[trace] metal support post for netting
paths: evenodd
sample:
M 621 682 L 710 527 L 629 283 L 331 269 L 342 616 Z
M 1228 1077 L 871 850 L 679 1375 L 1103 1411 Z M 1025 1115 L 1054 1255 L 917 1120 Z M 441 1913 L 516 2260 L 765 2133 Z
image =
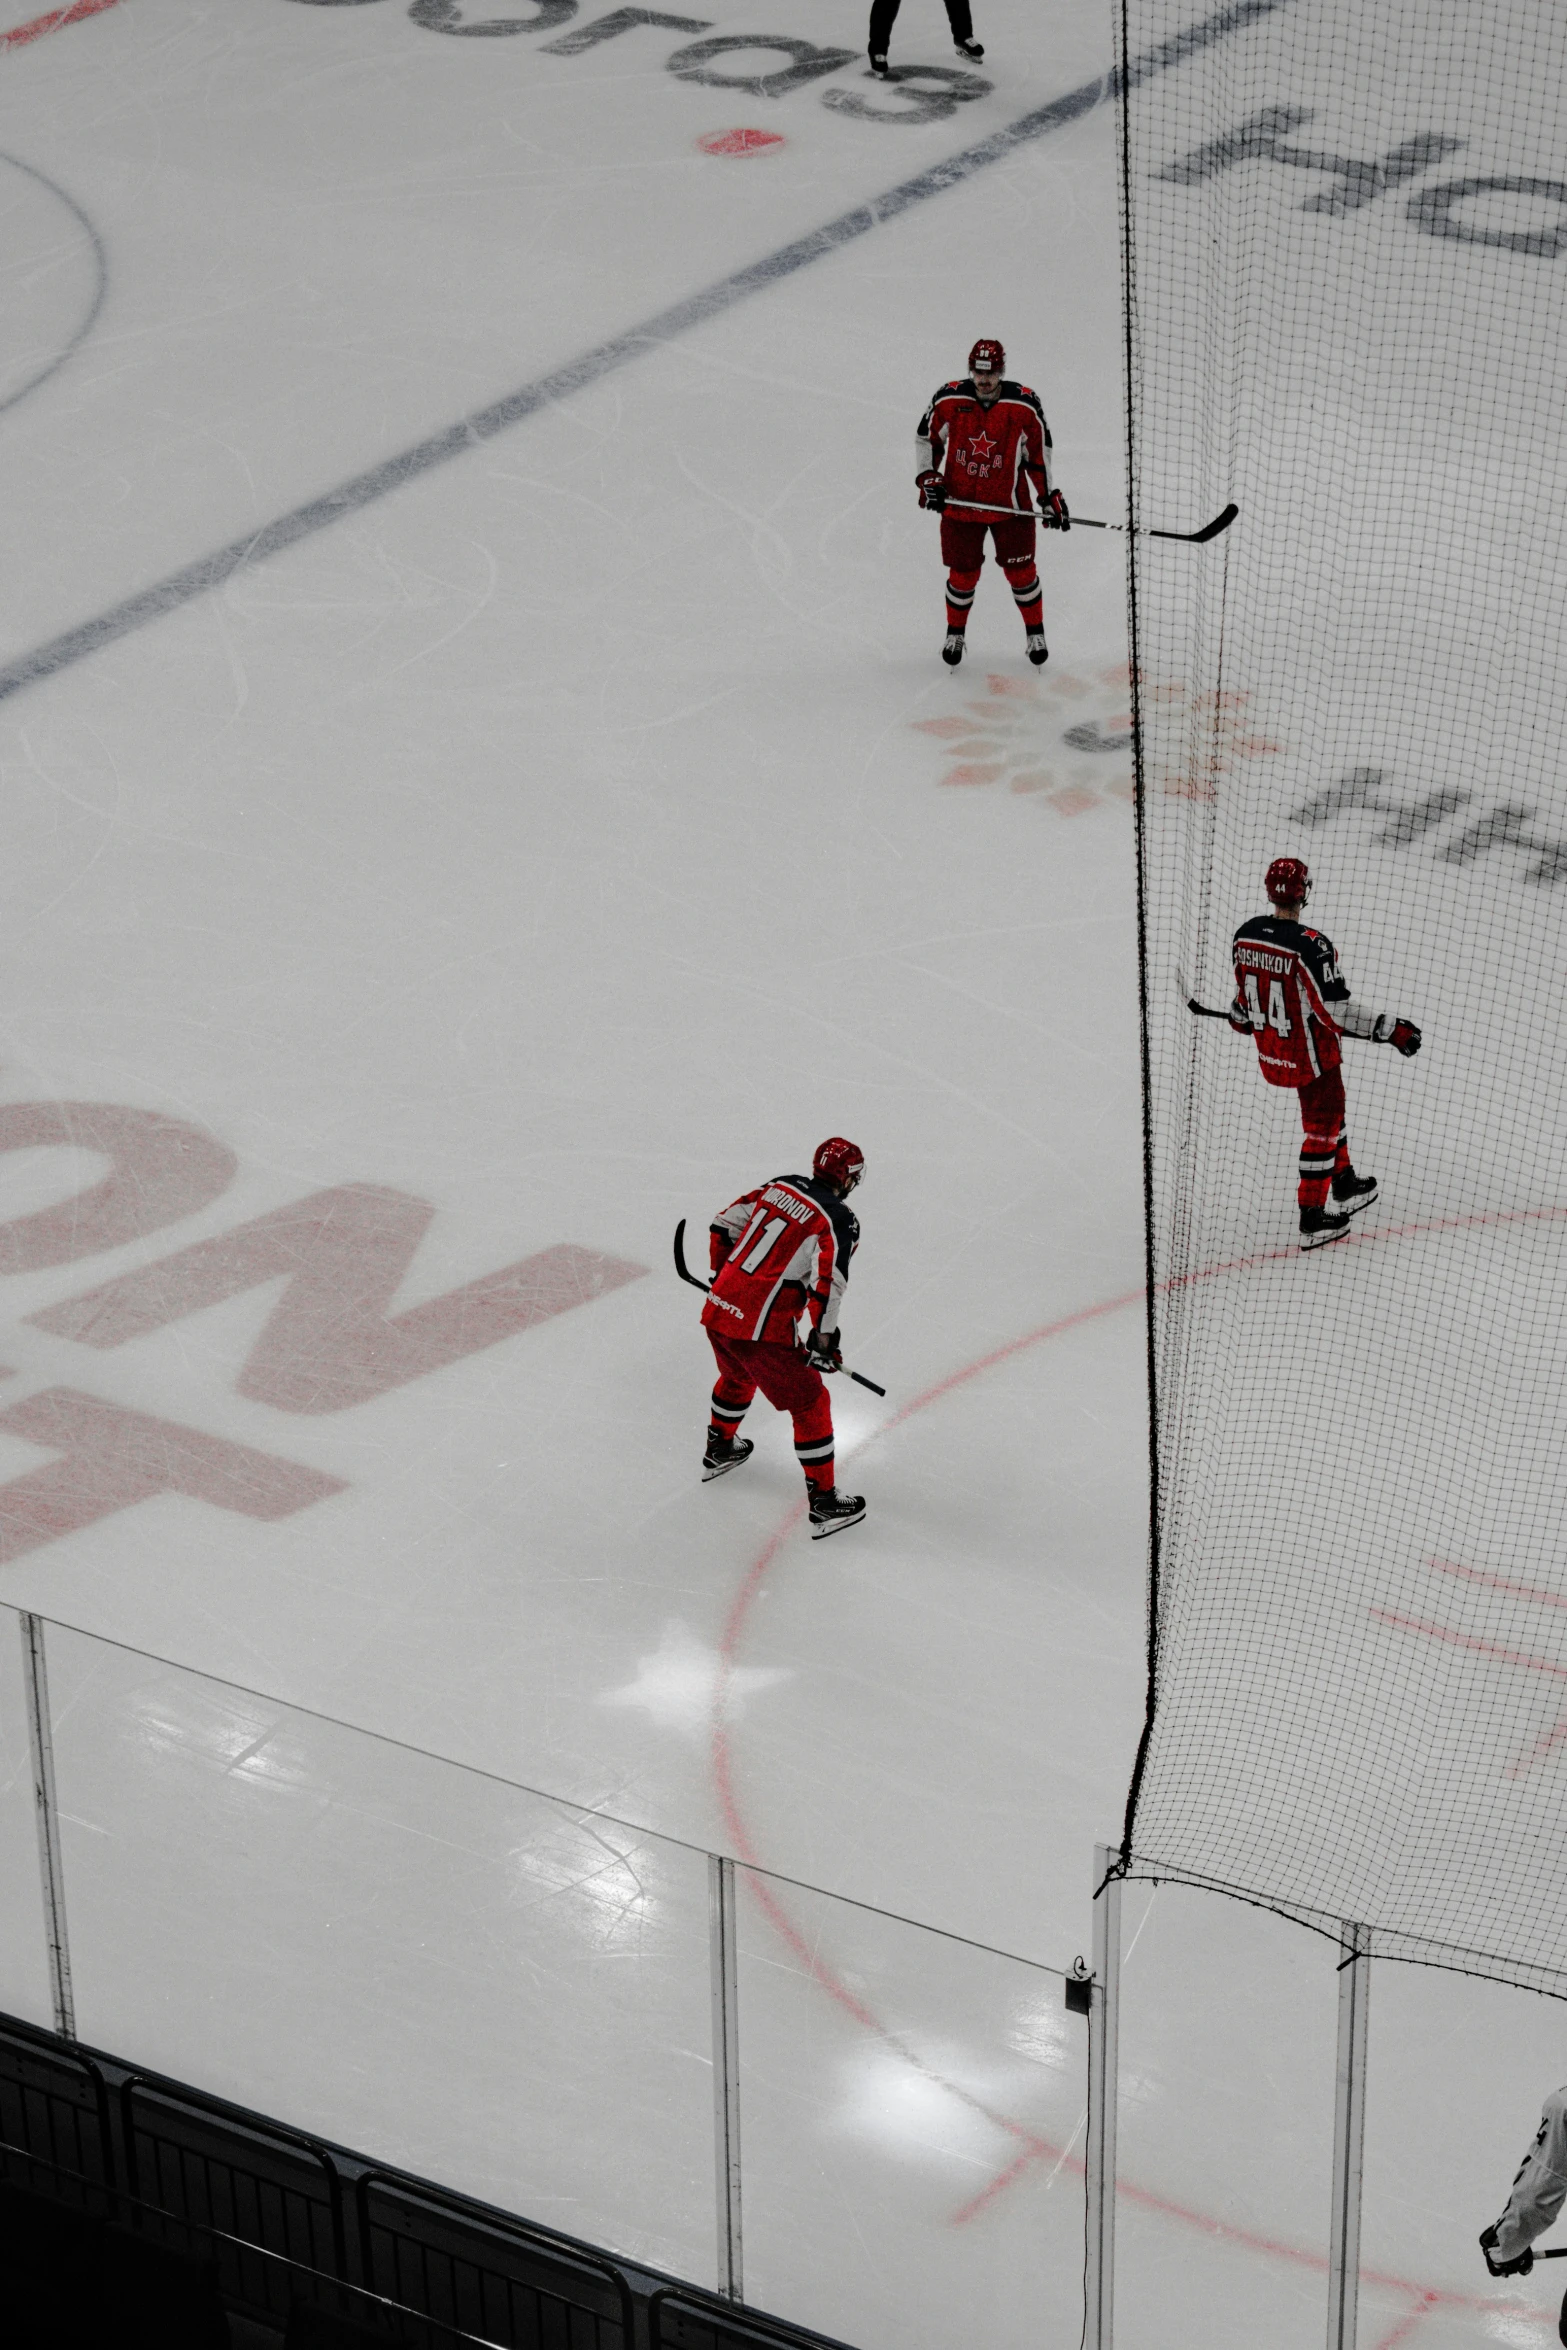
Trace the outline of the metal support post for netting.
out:
M 44 1641 L 44 1623 L 38 1616 L 22 1611 L 19 1616 L 35 1800 L 47 1944 L 55 2028 L 62 2037 L 75 2039 L 76 2031 L 65 1909 L 64 1886 Z
M 743 2301 L 739 2060 L 738 2055 L 737 1960 L 734 1861 L 709 1854 L 712 2031 L 718 2263 L 718 2291 L 736 2303 Z
M 1114 1847 L 1096 1846 L 1094 1859 L 1093 1966 L 1089 2028 L 1085 2321 L 1084 2350 L 1112 2350 L 1113 2320 L 1119 1984 L 1120 1980 L 1122 1878 L 1109 1874 L 1119 1857 Z
M 1367 1930 L 1347 1923 L 1343 1927 L 1340 1965 L 1329 2272 L 1328 2350 L 1355 2350 L 1358 2307 L 1367 2039 L 1371 1962 Z

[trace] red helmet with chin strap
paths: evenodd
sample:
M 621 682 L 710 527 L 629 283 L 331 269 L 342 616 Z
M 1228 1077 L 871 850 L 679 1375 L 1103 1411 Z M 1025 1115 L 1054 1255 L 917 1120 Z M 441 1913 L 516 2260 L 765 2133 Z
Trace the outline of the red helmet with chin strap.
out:
M 981 338 L 973 346 L 968 356 L 968 369 L 971 377 L 982 374 L 1000 376 L 1005 372 L 1006 355 L 1001 341 L 991 338 Z
M 1305 904 L 1311 889 L 1311 878 L 1305 862 L 1295 857 L 1280 857 L 1272 861 L 1265 875 L 1265 892 L 1274 904 L 1289 903 Z
M 845 1193 L 851 1191 L 859 1181 L 864 1169 L 864 1154 L 851 1142 L 841 1137 L 831 1137 L 818 1146 L 813 1157 L 813 1173 L 818 1176 L 825 1176 L 841 1186 Z

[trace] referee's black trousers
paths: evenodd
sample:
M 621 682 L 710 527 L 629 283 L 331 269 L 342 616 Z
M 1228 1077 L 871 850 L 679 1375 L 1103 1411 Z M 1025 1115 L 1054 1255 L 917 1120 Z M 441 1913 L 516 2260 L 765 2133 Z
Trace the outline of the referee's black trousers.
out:
M 891 28 L 899 12 L 900 0 L 872 0 L 869 25 L 868 48 L 872 54 L 885 53 L 889 47 Z M 954 42 L 961 42 L 973 37 L 970 0 L 944 0 Z

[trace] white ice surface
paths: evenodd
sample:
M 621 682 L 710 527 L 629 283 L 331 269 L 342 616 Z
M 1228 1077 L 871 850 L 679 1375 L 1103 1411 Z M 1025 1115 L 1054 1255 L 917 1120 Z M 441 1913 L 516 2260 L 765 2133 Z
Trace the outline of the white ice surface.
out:
M 940 564 L 909 487 L 913 422 L 979 332 L 999 332 L 1046 404 L 1069 500 L 1118 512 L 1118 334 L 1112 122 L 1103 107 L 0 706 L 6 869 L 0 1103 L 88 1100 L 150 1109 L 218 1136 L 240 1171 L 202 1212 L 105 1255 L 6 1277 L 1 1408 L 63 1385 L 330 1473 L 347 1490 L 275 1524 L 164 1495 L 15 1559 L 0 1596 L 50 1620 L 65 1854 L 82 2036 L 707 2282 L 713 2273 L 704 1861 L 716 1848 L 826 1890 L 745 1896 L 741 1988 L 749 2294 L 865 2347 L 1076 2341 L 1082 2048 L 1055 1974 L 1088 1944 L 1091 1845 L 1116 1831 L 1141 1714 L 1144 1434 L 1132 839 L 1125 793 L 1122 584 L 1116 541 L 1087 531 L 1042 546 L 1052 664 L 1035 679 L 1000 578 L 986 571 L 962 672 L 940 668 Z M 0 654 L 8 660 L 1105 70 L 1108 24 L 1088 0 L 986 0 L 987 94 L 927 127 L 871 125 L 821 102 L 868 89 L 857 64 L 777 100 L 673 79 L 662 29 L 552 60 L 537 37 L 439 38 L 399 6 L 129 0 L 0 58 L 0 149 L 68 191 L 103 241 L 108 294 L 86 341 L 0 421 Z M 1335 1953 L 1278 1921 L 1170 1890 L 1155 1896 L 1126 1975 L 1122 2308 L 1128 2343 L 1312 2344 L 1322 2328 Z M 400 1308 L 567 1241 L 647 1266 L 646 1279 L 347 1411 L 301 1417 L 235 1389 L 277 1291 L 252 1291 L 111 1352 L 45 1333 L 25 1319 L 107 1278 L 333 1185 L 387 1185 L 435 1206 Z M 1543 2286 L 1487 2287 L 1473 2250 L 1560 2066 L 1557 2011 L 1517 1992 L 1383 1969 L 1376 1984 L 1367 2237 L 1370 2342 L 1545 2341 Z M 798 1490 L 783 1426 L 759 1406 L 757 1462 L 711 1488 L 695 1478 L 711 1368 L 669 1236 L 838 1130 L 867 1150 L 848 1353 L 890 1391 L 837 1390 L 846 1479 L 871 1500 L 865 1527 L 822 1547 L 783 1527 Z M 13 172 L 3 392 L 67 345 L 93 289 L 81 224 Z M 0 1998 L 47 2016 L 14 1637 L 0 1624 Z M 31 1151 L 0 1161 L 7 1218 L 64 1198 L 103 1171 L 87 1153 Z M 770 28 L 854 50 L 860 21 L 817 0 L 776 0 Z M 950 64 L 928 0 L 906 0 L 897 58 Z M 784 144 L 735 158 L 696 145 L 736 125 L 778 130 Z M 612 1831 L 478 1776 L 482 1770 L 634 1823 Z M 856 1900 L 1017 1954 L 992 1958 L 847 1906 Z M 50 1457 L 0 1428 L 0 1478 Z

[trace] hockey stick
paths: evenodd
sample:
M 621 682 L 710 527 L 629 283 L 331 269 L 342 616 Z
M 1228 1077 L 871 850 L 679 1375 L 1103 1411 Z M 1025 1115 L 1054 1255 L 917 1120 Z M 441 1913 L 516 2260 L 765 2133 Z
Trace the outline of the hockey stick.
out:
M 1122 534 L 1142 535 L 1198 544 L 1207 543 L 1225 531 L 1238 516 L 1238 507 L 1231 502 L 1208 524 L 1196 532 L 1184 533 L 1154 528 L 1141 528 L 1133 532 L 1131 525 L 1102 521 L 1074 514 L 1070 518 L 1071 526 L 1097 528 Z M 1004 508 L 955 499 L 946 499 L 942 510 L 951 509 L 1010 519 L 1044 519 L 1031 510 Z
M 1190 991 L 1184 974 L 1178 966 L 1175 974 L 1179 991 L 1186 1000 L 1186 1007 L 1193 1015 L 1229 1021 L 1229 1011 L 1208 1006 L 1200 1002 Z
M 711 1285 L 690 1274 L 685 1260 L 684 1245 L 685 1219 L 681 1219 L 677 1225 L 674 1238 L 674 1258 L 676 1271 L 681 1279 L 705 1293 L 710 1293 Z M 847 1377 L 881 1397 L 885 1397 L 886 1390 L 873 1381 L 844 1366 Z

